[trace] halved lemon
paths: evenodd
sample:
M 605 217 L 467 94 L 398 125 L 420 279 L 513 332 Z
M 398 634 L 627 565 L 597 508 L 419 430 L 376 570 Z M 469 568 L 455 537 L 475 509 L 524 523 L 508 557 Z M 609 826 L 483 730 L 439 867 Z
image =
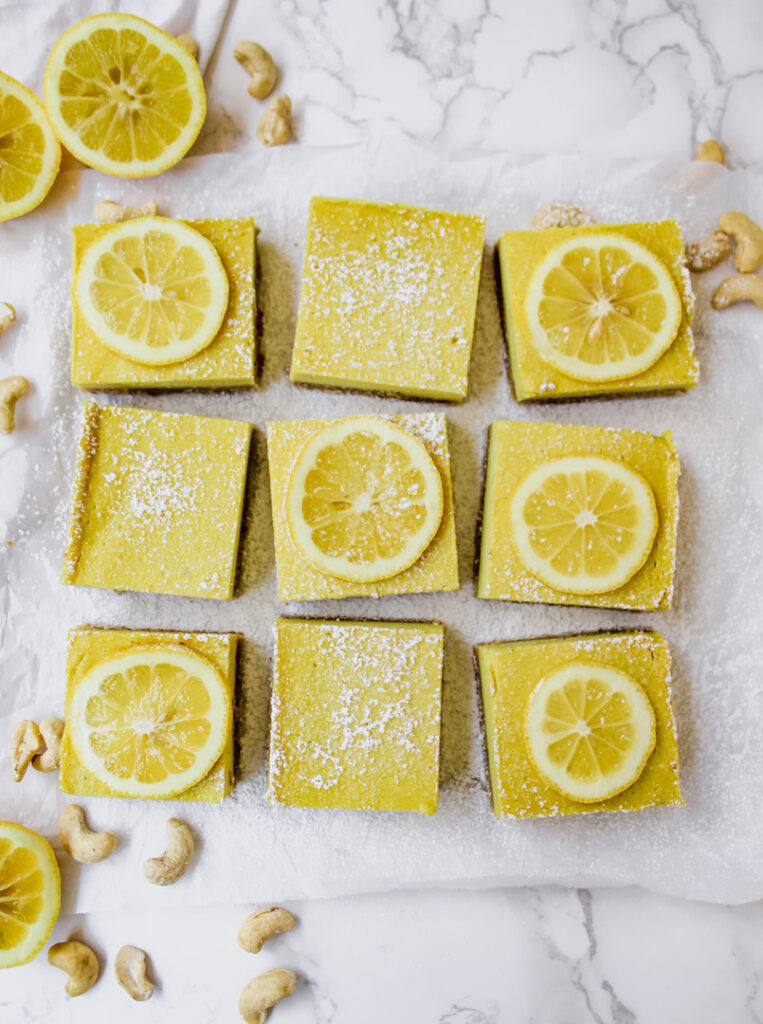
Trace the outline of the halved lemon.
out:
M 116 796 L 169 798 L 183 792 L 205 777 L 219 758 L 231 730 L 232 702 L 226 683 L 216 667 L 204 657 L 181 646 L 147 647 L 116 655 L 94 666 L 82 679 L 73 696 L 66 722 L 74 748 L 82 764 Z
M 60 905 L 60 874 L 54 854 L 48 842 L 40 835 L 18 824 L 0 821 L 0 968 L 12 967 L 27 963 L 35 957 L 49 937 L 59 913 Z
M 228 279 L 216 248 L 197 231 L 182 222 L 157 216 L 135 219 L 109 228 L 98 235 L 83 253 L 74 284 L 74 300 L 91 329 L 103 343 L 127 359 L 144 364 L 161 365 L 184 361 L 208 346 L 217 335 L 227 310 L 229 294 Z
M 71 27 L 58 39 L 48 59 L 44 79 L 45 102 L 55 133 L 68 150 L 84 163 L 106 173 L 126 177 L 141 177 L 160 173 L 179 161 L 195 141 L 206 115 L 206 99 L 203 81 L 198 65 L 187 49 L 170 35 L 145 20 L 129 14 L 107 13 L 90 16 Z
M 674 341 L 681 324 L 683 312 L 681 299 L 673 277 L 667 267 L 644 245 L 616 233 L 595 233 L 570 239 L 556 246 L 539 265 L 530 282 L 526 300 L 526 312 L 533 343 L 541 358 L 566 375 L 578 380 L 593 382 L 613 381 L 639 375 L 655 363 Z
M 42 102 L 27 87 L 0 71 L 0 222 L 28 213 L 42 202 L 55 181 L 61 161 L 61 149 Z
M 332 576 L 359 582 L 377 581 L 395 576 L 416 562 L 434 538 L 443 515 L 443 491 L 440 473 L 423 443 L 404 430 L 378 417 L 351 417 L 327 426 L 310 440 L 299 455 L 293 469 L 286 499 L 286 515 L 295 545 L 317 569 Z
M 520 484 L 511 501 L 510 512 L 512 531 L 521 559 L 532 574 L 557 591 L 578 594 L 606 593 L 623 585 L 643 566 L 652 548 L 658 527 L 658 512 L 652 488 L 639 473 L 620 462 L 599 456 L 585 455 L 548 460 L 535 467 Z
M 625 790 L 639 778 L 656 742 L 655 716 L 652 706 L 641 684 L 628 674 L 610 666 L 584 661 L 574 661 L 553 672 L 538 683 L 528 699 L 524 728 L 525 739 L 529 755 L 538 773 L 553 788 L 574 801 L 587 803 L 605 800 Z

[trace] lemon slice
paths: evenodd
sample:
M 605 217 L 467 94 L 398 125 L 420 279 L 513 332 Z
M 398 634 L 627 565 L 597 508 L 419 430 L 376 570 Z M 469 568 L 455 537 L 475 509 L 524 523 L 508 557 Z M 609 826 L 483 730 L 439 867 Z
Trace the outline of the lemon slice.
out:
M 76 753 L 83 764 L 116 796 L 168 798 L 183 792 L 205 777 L 220 756 L 231 729 L 232 703 L 226 683 L 214 665 L 205 658 L 183 647 L 166 645 L 159 648 L 148 647 L 119 654 L 95 665 L 84 677 L 74 693 L 66 721 Z
M 596 802 L 605 800 L 625 790 L 639 778 L 656 742 L 655 716 L 650 702 L 642 686 L 628 674 L 612 667 L 585 661 L 575 661 L 551 673 L 535 687 L 529 697 L 524 725 L 525 742 L 536 772 L 554 789 L 577 802 Z
M 206 115 L 206 100 L 202 76 L 192 54 L 173 37 L 143 19 L 129 14 L 109 13 L 90 16 L 67 30 L 56 42 L 48 60 L 44 78 L 45 101 L 53 127 L 61 142 L 81 161 L 104 172 L 123 177 L 141 177 L 160 173 L 179 161 L 195 141 Z
M 228 278 L 215 247 L 197 231 L 182 222 L 160 217 L 145 217 L 113 226 L 98 235 L 82 255 L 74 286 L 74 298 L 78 308 L 93 331 L 105 345 L 131 361 L 145 364 L 162 365 L 184 361 L 208 346 L 217 335 L 227 310 L 229 294 Z
M 623 585 L 643 566 L 652 548 L 658 527 L 658 515 L 654 495 L 649 485 L 640 474 L 620 462 L 599 456 L 569 456 L 544 462 L 534 468 L 518 487 L 511 501 L 510 513 L 513 535 L 522 560 L 532 574 L 557 591 L 578 594 L 606 593 Z
M 27 963 L 35 957 L 49 937 L 59 913 L 60 905 L 60 878 L 58 866 L 51 847 L 42 836 L 18 824 L 0 821 L 0 968 L 12 967 Z
M 286 498 L 286 515 L 295 545 L 317 569 L 334 577 L 360 582 L 376 581 L 395 576 L 416 562 L 430 544 L 440 524 L 443 512 L 443 489 L 439 471 L 423 443 L 404 430 L 377 417 L 352 417 L 327 426 L 307 443 L 294 466 Z
M 25 214 L 40 204 L 51 188 L 59 170 L 61 158 L 61 149 L 42 103 L 30 90 L 6 74 L 0 72 L 0 222 Z
M 532 340 L 541 358 L 566 375 L 578 380 L 592 382 L 614 381 L 639 375 L 655 363 L 674 341 L 681 324 L 683 312 L 681 299 L 670 271 L 648 248 L 626 237 L 612 232 L 575 237 L 558 245 L 546 256 L 533 275 L 527 292 L 526 311 Z

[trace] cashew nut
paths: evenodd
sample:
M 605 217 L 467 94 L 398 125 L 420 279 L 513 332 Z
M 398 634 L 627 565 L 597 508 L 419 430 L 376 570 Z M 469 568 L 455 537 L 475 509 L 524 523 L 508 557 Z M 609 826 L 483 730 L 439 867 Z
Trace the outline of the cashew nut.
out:
M 33 759 L 32 766 L 36 771 L 47 772 L 56 770 L 60 765 L 60 750 L 64 727 L 64 723 L 61 719 L 49 717 L 42 720 L 39 725 L 39 729 L 44 746 L 41 752 L 37 753 Z
M 530 228 L 536 230 L 547 228 L 586 225 L 594 224 L 594 220 L 587 212 L 570 203 L 551 203 L 546 207 L 536 212 L 531 221 Z
M 695 151 L 694 158 L 695 161 L 707 161 L 725 164 L 725 154 L 722 145 L 714 139 L 709 139 L 699 143 Z
M 64 809 L 60 817 L 58 829 L 61 842 L 66 851 L 79 863 L 96 863 L 108 857 L 116 847 L 118 841 L 115 833 L 91 831 L 87 826 L 83 809 L 77 805 L 69 804 Z
M 194 59 L 198 61 L 199 51 L 199 47 L 197 42 L 194 37 L 187 33 L 183 33 L 176 36 L 176 40 L 190 52 Z
M 285 144 L 290 140 L 292 127 L 291 118 L 291 101 L 288 95 L 280 95 L 272 101 L 259 120 L 256 131 L 257 138 L 264 144 L 268 146 L 273 146 Z
M 4 302 L 0 302 L 0 335 L 15 321 L 16 317 L 15 309 L 11 304 Z
M 24 720 L 15 725 L 12 732 L 12 761 L 14 780 L 19 783 L 23 778 L 27 769 L 35 756 L 43 749 L 44 745 L 40 731 L 36 723 L 30 720 Z
M 264 1024 L 270 1008 L 283 999 L 292 995 L 295 989 L 297 979 L 295 973 L 289 970 L 276 968 L 268 971 L 251 980 L 241 993 L 239 1001 L 239 1011 L 243 1019 L 249 1024 Z
M 94 212 L 96 220 L 100 223 L 105 224 L 118 223 L 132 219 L 148 216 L 154 216 L 158 214 L 158 204 L 156 200 L 151 200 L 142 205 L 135 206 L 125 205 L 109 200 L 104 200 L 96 204 Z
M 243 923 L 239 931 L 238 938 L 239 945 L 250 953 L 258 953 L 265 942 L 274 935 L 291 930 L 296 922 L 292 914 L 284 908 L 274 907 L 251 914 Z
M 736 211 L 730 211 L 719 217 L 719 228 L 735 239 L 736 249 L 734 257 L 734 265 L 740 273 L 749 273 L 755 271 L 763 262 L 763 231 L 756 222 L 743 213 Z
M 278 75 L 277 69 L 269 53 L 258 43 L 251 41 L 241 41 L 234 46 L 233 54 L 235 58 L 251 76 L 251 80 L 248 86 L 248 91 L 251 96 L 257 99 L 264 99 L 270 94 L 275 86 Z
M 127 991 L 131 998 L 137 1001 L 144 1001 L 150 998 L 154 990 L 154 984 L 147 978 L 147 960 L 145 952 L 133 945 L 123 945 L 115 957 L 115 973 L 119 985 Z
M 714 293 L 711 301 L 715 309 L 722 310 L 735 303 L 748 300 L 753 301 L 759 309 L 763 309 L 763 276 L 749 273 L 734 275 L 722 281 Z
M 17 401 L 29 390 L 29 383 L 27 379 L 21 376 L 14 376 L 0 380 L 0 433 L 7 434 L 12 433 L 15 427 L 15 408 Z
M 65 989 L 66 994 L 73 998 L 88 991 L 97 981 L 99 974 L 99 963 L 94 951 L 87 945 L 77 940 L 69 940 L 52 945 L 48 952 L 48 962 L 53 966 L 65 971 L 69 976 Z
M 731 250 L 729 236 L 722 231 L 716 229 L 704 241 L 697 243 L 691 243 L 686 246 L 686 254 L 687 264 L 690 270 L 697 273 L 706 271 L 719 264 L 729 257 Z
M 193 835 L 189 827 L 181 819 L 171 818 L 167 821 L 166 828 L 168 839 L 168 844 L 165 852 L 161 857 L 148 859 L 144 864 L 144 873 L 147 880 L 158 885 L 169 885 L 174 883 L 182 877 L 188 867 L 194 851 L 194 842 Z

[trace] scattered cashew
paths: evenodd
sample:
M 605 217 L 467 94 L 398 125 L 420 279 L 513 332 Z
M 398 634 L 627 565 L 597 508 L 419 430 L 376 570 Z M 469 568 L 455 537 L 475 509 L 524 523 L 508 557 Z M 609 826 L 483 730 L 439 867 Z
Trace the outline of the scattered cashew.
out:
M 535 230 L 547 228 L 586 225 L 594 224 L 594 220 L 587 212 L 570 203 L 551 203 L 546 207 L 536 212 L 531 221 L 530 227 Z
M 77 940 L 70 940 L 52 945 L 48 952 L 48 961 L 51 965 L 64 971 L 70 976 L 65 986 L 65 993 L 71 997 L 76 997 L 88 991 L 97 981 L 99 974 L 99 963 L 94 951 L 87 945 Z
M 148 881 L 158 885 L 170 885 L 180 879 L 185 872 L 193 855 L 194 845 L 193 835 L 189 827 L 181 819 L 171 818 L 167 821 L 166 828 L 168 839 L 168 844 L 165 852 L 161 857 L 148 859 L 144 864 L 144 874 Z
M 44 747 L 44 742 L 37 724 L 30 720 L 24 720 L 15 725 L 12 732 L 12 761 L 14 780 L 20 783 L 33 759 Z
M 734 275 L 722 281 L 712 296 L 712 304 L 716 310 L 722 310 L 735 303 L 748 300 L 753 301 L 759 309 L 763 309 L 763 276 L 749 273 Z
M 278 75 L 277 69 L 269 53 L 258 43 L 251 41 L 241 41 L 234 47 L 233 54 L 235 58 L 251 76 L 251 80 L 248 86 L 248 91 L 251 96 L 257 99 L 264 99 L 270 94 L 275 86 Z
M 140 1001 L 148 1000 L 153 995 L 154 985 L 147 977 L 147 958 L 143 950 L 131 945 L 123 945 L 115 957 L 115 973 L 119 985 L 126 990 L 133 1000 Z
M 725 154 L 722 145 L 714 139 L 708 139 L 699 143 L 695 151 L 694 158 L 695 161 L 707 161 L 725 164 Z
M 274 935 L 291 930 L 295 925 L 296 921 L 292 914 L 284 908 L 274 907 L 254 913 L 245 919 L 239 931 L 238 938 L 239 945 L 250 953 L 258 953 L 265 942 Z
M 697 273 L 706 271 L 727 259 L 731 251 L 729 236 L 722 231 L 716 229 L 703 242 L 687 244 L 686 249 L 687 264 L 690 270 Z
M 197 42 L 194 37 L 187 33 L 181 33 L 175 37 L 177 42 L 178 42 L 190 52 L 194 59 L 198 61 L 199 51 L 199 47 Z
M 0 380 L 0 433 L 11 434 L 15 428 L 15 408 L 17 401 L 29 390 L 29 383 L 27 379 L 21 376 L 14 376 Z
M 0 335 L 15 321 L 16 317 L 15 309 L 11 304 L 4 302 L 0 302 Z
M 60 718 L 44 718 L 39 725 L 39 729 L 44 746 L 43 750 L 35 755 L 32 761 L 32 767 L 38 771 L 49 772 L 56 770 L 60 765 L 60 750 L 64 727 L 64 723 Z
M 289 96 L 282 94 L 275 98 L 270 104 L 259 120 L 256 131 L 257 138 L 264 144 L 268 146 L 273 146 L 285 144 L 290 140 L 292 127 L 291 118 L 291 101 Z
M 151 200 L 142 205 L 135 206 L 125 205 L 109 200 L 104 200 L 96 204 L 94 212 L 96 220 L 100 223 L 105 224 L 118 223 L 132 219 L 148 216 L 154 216 L 158 214 L 158 204 L 156 200 Z
M 78 863 L 96 863 L 108 857 L 114 850 L 118 841 L 116 835 L 110 832 L 96 832 L 89 829 L 86 823 L 83 808 L 70 803 L 64 809 L 59 820 L 59 837 L 64 848 Z
M 763 231 L 758 224 L 746 215 L 738 211 L 728 211 L 719 218 L 719 226 L 721 230 L 735 239 L 736 248 L 733 264 L 740 273 L 749 273 L 755 271 L 763 262 Z
M 293 971 L 282 969 L 271 969 L 255 978 L 243 989 L 239 1001 L 239 1011 L 243 1019 L 249 1024 L 263 1024 L 267 1017 L 269 1009 L 277 1003 L 293 994 L 296 986 L 296 976 Z

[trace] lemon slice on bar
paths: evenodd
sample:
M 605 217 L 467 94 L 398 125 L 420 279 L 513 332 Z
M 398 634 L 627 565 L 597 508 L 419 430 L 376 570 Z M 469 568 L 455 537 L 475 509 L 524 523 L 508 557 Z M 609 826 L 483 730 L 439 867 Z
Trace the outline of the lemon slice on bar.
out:
M 48 842 L 40 835 L 18 824 L 0 820 L 0 968 L 12 967 L 27 963 L 35 957 L 49 937 L 59 913 L 60 905 L 60 876 L 56 859 Z
M 143 364 L 162 365 L 184 361 L 208 346 L 218 333 L 228 308 L 229 283 L 217 250 L 207 239 L 187 224 L 163 217 L 145 217 L 113 226 L 98 234 L 82 255 L 74 286 L 74 301 L 93 332 L 107 346 L 129 360 Z
M 525 741 L 530 758 L 539 775 L 553 788 L 574 801 L 587 803 L 603 801 L 625 790 L 639 778 L 656 742 L 655 716 L 652 706 L 641 684 L 628 674 L 611 666 L 576 660 L 551 673 L 534 688 L 528 700 L 524 728 Z
M 526 312 L 533 345 L 543 360 L 567 376 L 586 382 L 607 382 L 637 376 L 653 365 L 674 341 L 681 325 L 683 310 L 679 293 L 669 269 L 644 245 L 616 233 L 590 233 L 567 240 L 552 249 L 537 268 L 530 282 L 526 300 Z
M 440 473 L 424 444 L 406 431 L 378 417 L 352 417 L 327 426 L 306 444 L 293 468 L 286 499 L 286 515 L 295 545 L 318 570 L 338 578 L 360 582 L 372 582 L 396 576 L 417 561 L 434 538 L 443 515 L 443 491 Z
M 652 488 L 639 473 L 620 462 L 599 456 L 581 455 L 545 461 L 534 468 L 520 484 L 511 500 L 510 513 L 513 536 L 521 558 L 529 572 L 557 591 L 575 594 L 597 594 L 612 591 L 626 583 L 644 564 L 652 548 L 658 527 L 658 512 Z
M 231 729 L 232 701 L 226 683 L 215 666 L 204 657 L 183 647 L 165 645 L 157 648 L 145 647 L 106 659 L 90 669 L 76 688 L 66 720 L 73 745 L 82 764 L 106 786 L 112 796 L 167 798 L 180 794 L 207 776 L 223 750 Z
M 0 71 L 0 222 L 20 216 L 32 210 L 42 202 L 55 181 L 61 161 L 61 149 L 42 103 L 28 88 Z

